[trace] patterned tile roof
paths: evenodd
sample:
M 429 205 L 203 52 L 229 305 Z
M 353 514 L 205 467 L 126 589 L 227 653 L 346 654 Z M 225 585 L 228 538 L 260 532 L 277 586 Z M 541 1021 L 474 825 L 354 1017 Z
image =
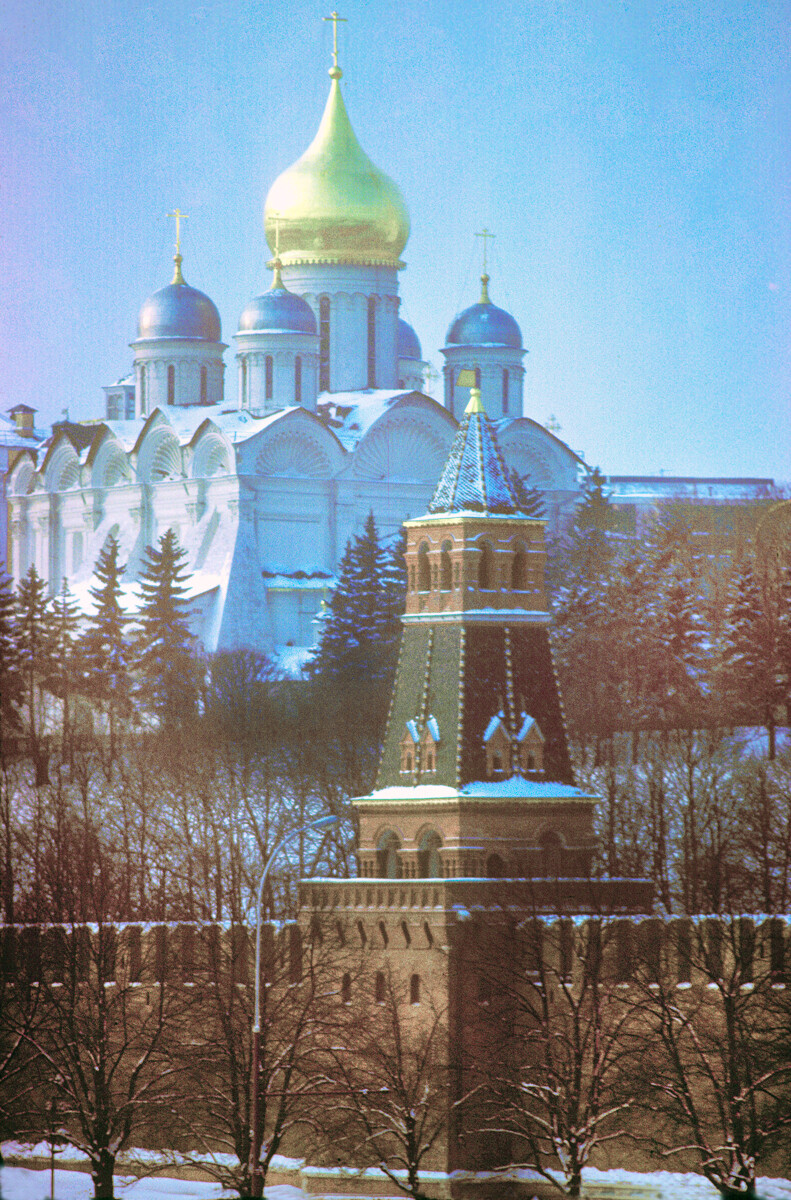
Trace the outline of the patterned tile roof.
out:
M 483 512 L 488 513 L 519 513 L 518 505 L 507 476 L 507 471 L 498 446 L 494 429 L 480 401 L 475 394 L 468 405 L 461 425 L 455 436 L 448 458 L 428 508 L 429 513 Z

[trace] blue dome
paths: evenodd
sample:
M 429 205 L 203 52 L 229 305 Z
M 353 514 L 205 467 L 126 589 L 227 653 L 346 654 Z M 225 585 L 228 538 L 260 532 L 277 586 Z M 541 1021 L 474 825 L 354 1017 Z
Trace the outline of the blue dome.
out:
M 458 345 L 497 345 L 523 349 L 522 337 L 520 329 L 516 321 L 510 314 L 489 302 L 476 304 L 463 311 L 452 323 L 447 334 L 446 343 Z
M 217 342 L 221 341 L 221 325 L 218 310 L 209 297 L 184 282 L 171 284 L 155 292 L 142 306 L 138 320 L 138 339 L 169 338 L 186 338 Z
M 239 332 L 270 331 L 316 334 L 317 330 L 315 317 L 308 303 L 300 296 L 281 286 L 276 287 L 253 299 L 245 307 L 239 319 Z
M 404 320 L 399 318 L 398 323 L 398 358 L 422 361 L 422 352 L 420 342 L 414 329 Z

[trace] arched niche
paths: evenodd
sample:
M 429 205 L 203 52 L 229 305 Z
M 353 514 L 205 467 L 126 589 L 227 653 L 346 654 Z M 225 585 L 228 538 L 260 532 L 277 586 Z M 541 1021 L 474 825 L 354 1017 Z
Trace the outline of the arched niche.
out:
M 400 877 L 400 867 L 399 852 L 401 848 L 401 842 L 397 834 L 392 830 L 386 830 L 378 839 L 376 851 L 376 874 L 378 878 L 396 879 Z

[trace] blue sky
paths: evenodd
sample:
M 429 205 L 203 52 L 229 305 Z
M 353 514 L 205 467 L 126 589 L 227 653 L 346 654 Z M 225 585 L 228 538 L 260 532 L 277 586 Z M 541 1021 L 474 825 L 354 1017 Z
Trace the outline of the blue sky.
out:
M 491 252 L 491 297 L 518 318 L 526 346 L 526 414 L 543 422 L 554 413 L 570 446 L 607 472 L 791 476 L 791 234 L 789 230 L 791 127 L 790 3 L 716 0 L 500 0 L 399 0 L 398 5 L 348 0 L 339 34 L 344 94 L 357 135 L 371 158 L 400 184 L 413 224 L 401 281 L 402 313 L 418 330 L 425 356 L 441 367 L 440 347 L 454 313 L 477 299 L 482 225 L 497 233 Z M 189 214 L 183 237 L 184 276 L 217 303 L 229 344 L 245 301 L 269 285 L 261 211 L 268 186 L 306 147 L 317 127 L 329 85 L 331 27 L 320 19 L 331 7 L 283 0 L 172 0 L 164 6 L 138 0 L 9 0 L 0 37 L 1 220 L 0 349 L 4 407 L 24 400 L 46 420 L 101 415 L 101 387 L 128 372 L 138 309 L 147 295 L 170 280 L 173 230 L 164 215 L 176 205 Z M 235 400 L 233 349 L 226 352 L 227 398 Z

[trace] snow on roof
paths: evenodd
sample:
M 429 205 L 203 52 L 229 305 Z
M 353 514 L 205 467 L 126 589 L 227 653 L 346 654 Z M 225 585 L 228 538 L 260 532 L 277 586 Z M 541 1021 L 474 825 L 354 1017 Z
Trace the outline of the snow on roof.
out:
M 426 726 L 427 729 L 434 742 L 437 743 L 440 741 L 440 734 L 438 722 L 433 715 L 429 715 Z
M 418 727 L 416 719 L 411 719 L 406 721 L 406 728 L 413 742 L 417 743 L 419 739 Z
M 246 441 L 295 410 L 293 407 L 279 410 L 262 418 L 255 417 L 245 410 L 223 409 L 221 405 L 156 408 L 153 412 L 158 412 L 170 426 L 181 444 L 186 445 L 191 441 L 200 426 L 209 419 L 233 444 Z M 147 416 L 126 420 L 97 420 L 80 423 L 86 425 L 105 425 L 127 452 L 134 448 L 142 430 L 153 414 Z
M 545 741 L 544 737 L 534 718 L 523 712 L 521 715 L 522 720 L 522 724 L 517 736 L 518 741 L 523 741 L 530 731 L 533 729 L 543 743 Z
M 413 787 L 397 785 L 377 790 L 367 796 L 354 798 L 358 801 L 372 800 L 379 801 L 458 800 L 483 798 L 496 800 L 502 798 L 590 800 L 595 798 L 592 793 L 570 785 L 552 782 L 530 781 L 519 775 L 503 780 L 473 781 L 458 788 L 435 784 L 419 784 Z
M 484 734 L 484 743 L 489 742 L 499 727 L 505 729 L 503 722 L 503 713 L 499 713 L 490 719 Z
M 684 499 L 710 502 L 759 499 L 771 496 L 775 493 L 775 481 L 769 478 L 747 477 L 737 478 L 715 477 L 636 476 L 620 476 L 613 475 L 605 477 L 608 498 L 616 503 L 620 501 Z
M 318 400 L 319 413 L 347 451 L 353 450 L 373 425 L 400 400 L 412 393 L 411 389 L 373 389 L 362 391 L 323 393 Z
M 429 513 L 456 513 L 463 511 L 503 513 L 511 515 L 519 513 L 517 502 L 507 478 L 507 471 L 500 452 L 493 426 L 482 406 L 466 412 L 462 423 L 455 437 L 447 460 L 428 508 Z

